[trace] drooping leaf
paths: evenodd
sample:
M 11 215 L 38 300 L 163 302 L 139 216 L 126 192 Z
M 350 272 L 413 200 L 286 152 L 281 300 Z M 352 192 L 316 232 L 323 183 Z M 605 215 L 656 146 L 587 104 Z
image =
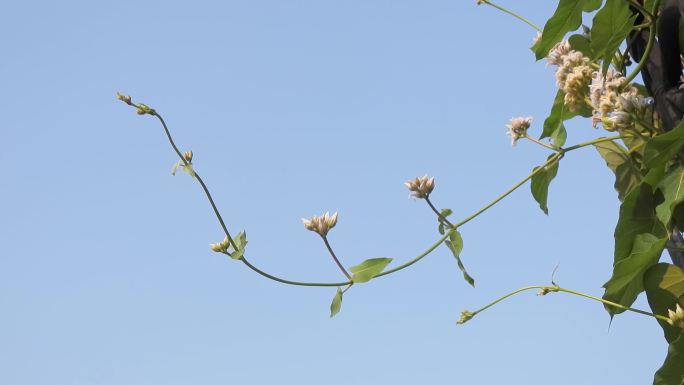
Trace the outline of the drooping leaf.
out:
M 375 258 L 371 259 L 368 259 L 358 265 L 354 266 L 349 269 L 352 273 L 352 281 L 355 283 L 362 283 L 366 282 L 370 280 L 378 274 L 382 272 L 387 265 L 392 261 L 392 258 Z
M 655 373 L 654 380 L 654 385 L 680 385 L 684 384 L 684 332 L 678 338 L 669 345 L 667 357 L 659 370 Z
M 668 316 L 668 310 L 674 310 L 678 304 L 684 308 L 684 271 L 677 266 L 665 263 L 659 263 L 648 269 L 644 275 L 644 286 L 652 313 L 661 315 Z M 664 332 L 666 340 L 671 343 L 682 334 L 682 329 L 671 325 L 664 321 L 658 320 L 658 321 Z
M 567 133 L 564 125 L 564 121 L 574 116 L 574 114 L 570 112 L 564 101 L 565 94 L 563 90 L 559 89 L 553 103 L 551 111 L 549 115 L 545 120 L 543 124 L 543 131 L 539 139 L 551 138 L 554 144 L 559 147 L 564 145 L 567 137 Z
M 547 56 L 551 48 L 557 43 L 562 40 L 566 33 L 576 30 L 580 27 L 582 19 L 582 12 L 587 0 L 560 0 L 559 4 L 551 18 L 545 24 L 541 38 L 535 48 L 535 54 L 537 61 Z
M 181 166 L 182 162 L 183 161 L 177 161 L 172 167 L 172 171 L 171 171 L 173 176 L 175 176 L 176 173 L 178 168 Z
M 594 11 L 600 8 L 602 4 L 603 0 L 587 0 L 583 8 L 583 11 L 589 13 Z
M 623 146 L 611 141 L 609 142 L 603 142 L 595 144 L 594 146 L 605 161 L 607 165 L 614 173 L 616 177 L 614 186 L 620 200 L 622 201 L 626 195 L 641 183 L 642 175 L 639 166 Z
M 680 166 L 670 170 L 658 186 L 663 195 L 664 200 L 656 209 L 656 213 L 659 219 L 663 224 L 668 225 L 678 204 L 684 201 L 684 167 Z
M 591 32 L 591 47 L 592 51 L 596 52 L 596 58 L 603 58 L 603 66 L 602 70 L 605 75 L 615 53 L 634 25 L 634 21 L 636 17 L 631 11 L 628 2 L 624 0 L 607 0 L 605 6 L 598 11 L 593 20 Z
M 684 120 L 682 120 L 673 130 L 653 138 L 645 145 L 643 157 L 644 165 L 649 168 L 653 168 L 664 165 L 669 161 L 681 150 L 684 143 Z
M 615 240 L 614 265 L 629 256 L 634 242 L 635 237 L 639 234 L 649 233 L 654 235 L 658 238 L 667 237 L 667 233 L 664 227 L 655 215 L 655 207 L 659 203 L 650 185 L 643 183 L 635 188 L 626 196 L 620 207 L 618 222 L 614 234 Z
M 604 284 L 605 292 L 603 298 L 626 306 L 630 306 L 644 289 L 643 284 L 643 275 L 647 269 L 658 262 L 668 238 L 658 238 L 652 234 L 648 233 L 644 233 L 636 235 L 629 255 L 615 264 L 613 270 L 613 274 L 609 281 Z M 625 311 L 606 305 L 606 310 L 612 315 Z
M 644 271 L 657 262 L 667 240 L 668 235 L 665 228 L 656 216 L 655 208 L 659 202 L 650 185 L 644 182 L 626 195 L 620 207 L 619 219 L 615 231 L 615 245 L 613 271 L 612 277 L 603 287 L 607 289 L 604 294 L 605 299 L 627 306 L 631 305 L 643 288 L 642 276 Z M 623 311 L 607 307 L 608 312 L 612 315 Z
M 531 191 L 534 198 L 539 204 L 543 212 L 548 215 L 547 201 L 549 184 L 557 175 L 559 165 L 559 161 L 557 160 L 550 165 L 544 166 L 546 167 L 531 178 Z M 537 166 L 534 170 L 538 170 Z
M 457 262 L 459 268 L 463 274 L 464 279 L 472 286 L 475 287 L 475 282 L 473 278 L 469 275 L 464 266 L 460 258 L 460 254 L 463 248 L 463 242 L 461 234 L 456 230 L 455 230 L 449 234 L 449 240 L 445 241 L 445 243 L 450 250 L 454 256 Z
M 338 287 L 336 293 L 333 298 L 330 307 L 330 316 L 331 318 L 335 316 L 340 311 L 342 303 L 343 295 L 343 294 L 342 290 Z

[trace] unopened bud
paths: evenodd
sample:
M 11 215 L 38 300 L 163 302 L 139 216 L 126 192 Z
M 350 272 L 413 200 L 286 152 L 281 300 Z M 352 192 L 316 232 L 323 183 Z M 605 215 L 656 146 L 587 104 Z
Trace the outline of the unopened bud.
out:
M 129 105 L 131 105 L 132 104 L 132 100 L 130 96 L 121 94 L 122 93 L 117 92 L 117 99 Z
M 227 251 L 230 245 L 229 241 L 227 237 L 225 237 L 223 241 L 218 243 L 211 243 L 210 246 L 211 250 L 215 252 L 219 252 L 223 253 Z
M 336 225 L 337 221 L 338 214 L 336 211 L 332 216 L 327 212 L 324 214 L 319 216 L 315 216 L 310 219 L 306 219 L 302 218 L 304 226 L 307 230 L 313 231 L 317 233 L 322 236 L 326 236 L 330 229 L 331 229 Z
M 465 310 L 461 312 L 461 314 L 460 318 L 457 322 L 457 324 L 463 324 L 471 319 L 475 316 L 475 313 Z
M 435 184 L 435 177 L 427 178 L 429 176 L 425 175 L 421 177 L 417 177 L 404 183 L 405 186 L 411 191 L 410 196 L 415 198 L 422 199 L 426 198 L 433 191 Z
M 674 311 L 668 309 L 668 318 L 667 322 L 672 326 L 677 327 L 684 329 L 684 309 L 677 303 L 676 307 Z
M 193 152 L 191 151 L 187 151 L 183 154 L 183 158 L 187 163 L 191 163 L 193 158 Z

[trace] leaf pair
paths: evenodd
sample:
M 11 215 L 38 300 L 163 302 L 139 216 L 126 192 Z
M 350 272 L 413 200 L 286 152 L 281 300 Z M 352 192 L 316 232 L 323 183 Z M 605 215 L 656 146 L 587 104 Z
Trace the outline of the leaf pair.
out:
M 367 282 L 381 273 L 392 260 L 392 258 L 372 258 L 364 261 L 360 264 L 349 268 L 349 271 L 352 272 L 352 281 L 354 284 Z M 344 292 L 338 287 L 330 306 L 330 317 L 334 317 L 340 311 Z

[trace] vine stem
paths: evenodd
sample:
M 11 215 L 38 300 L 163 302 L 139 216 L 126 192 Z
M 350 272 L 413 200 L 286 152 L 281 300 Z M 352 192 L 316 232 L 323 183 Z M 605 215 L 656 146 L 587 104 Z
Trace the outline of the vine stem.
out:
M 669 318 L 664 316 L 629 307 L 588 294 L 564 288 L 554 285 L 551 286 L 547 285 L 534 285 L 520 288 L 509 293 L 493 301 L 481 308 L 471 313 L 470 312 L 471 318 L 506 299 L 522 292 L 535 289 L 541 290 L 542 295 L 552 292 L 564 292 L 570 294 L 579 296 L 603 303 L 605 305 L 619 309 L 629 311 L 648 316 L 664 321 L 668 321 Z
M 644 52 L 640 60 L 636 66 L 633 70 L 625 79 L 623 84 L 627 85 L 632 82 L 641 71 L 644 66 L 649 59 L 650 53 L 653 47 L 655 41 L 656 33 L 656 27 L 657 19 L 653 16 L 650 21 L 649 38 Z M 656 15 L 659 9 L 661 0 L 655 0 L 653 6 L 652 15 Z
M 560 149 L 558 148 L 553 146 L 545 143 L 527 134 L 525 134 L 525 138 L 541 146 L 551 150 L 553 151 L 557 151 Z
M 528 181 L 548 166 L 563 157 L 565 153 L 594 144 L 623 138 L 621 135 L 607 138 L 600 138 L 578 144 L 564 149 L 560 148 L 554 149 L 555 153 L 543 164 L 502 194 L 474 213 L 457 223 L 451 224 L 451 228 L 439 239 L 426 250 L 414 258 L 405 263 L 375 276 L 380 277 L 402 270 L 416 263 L 432 252 L 448 238 L 456 229 L 485 212 Z M 324 238 L 325 243 L 339 267 L 343 270 L 349 281 L 343 282 L 307 282 L 290 280 L 278 277 L 264 271 L 251 264 L 244 255 L 239 259 L 243 264 L 256 273 L 271 280 L 285 284 L 298 286 L 321 287 L 339 287 L 353 284 L 349 275 L 334 254 L 326 238 Z M 228 240 L 236 251 L 238 248 L 229 232 L 221 215 L 205 183 L 195 170 L 194 175 L 204 192 L 212 207 L 213 211 L 219 222 Z M 152 109 L 144 109 L 145 113 L 156 117 L 160 122 L 173 149 L 185 166 L 190 166 L 190 162 L 186 161 L 173 139 L 166 123 L 161 115 Z M 128 101 L 127 104 L 141 110 L 143 106 Z M 435 212 L 440 215 L 434 206 L 429 202 Z
M 484 3 L 508 14 L 514 17 L 527 24 L 533 28 L 537 31 L 541 33 L 542 29 L 533 23 L 529 20 L 518 14 L 510 10 L 496 4 L 488 0 L 477 0 L 477 4 L 479 5 Z

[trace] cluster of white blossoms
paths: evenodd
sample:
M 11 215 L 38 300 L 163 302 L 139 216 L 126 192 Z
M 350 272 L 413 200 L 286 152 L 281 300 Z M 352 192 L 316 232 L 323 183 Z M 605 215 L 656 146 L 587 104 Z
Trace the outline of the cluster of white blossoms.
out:
M 578 110 L 588 95 L 588 86 L 592 83 L 593 70 L 590 63 L 590 59 L 584 56 L 581 52 L 573 50 L 568 41 L 561 41 L 552 48 L 547 58 L 548 63 L 557 66 L 556 75 L 556 82 L 558 87 L 564 91 L 565 95 L 564 103 L 573 111 Z
M 302 218 L 305 229 L 318 233 L 320 236 L 325 237 L 329 231 L 331 229 L 336 225 L 337 221 L 338 214 L 336 211 L 332 216 L 327 212 L 324 214 L 319 216 L 315 216 L 310 219 L 306 219 Z
M 579 107 L 589 100 L 593 109 L 593 127 L 601 123 L 606 130 L 611 131 L 632 127 L 634 123 L 634 116 L 641 116 L 647 111 L 646 107 L 652 104 L 652 98 L 646 98 L 638 94 L 636 87 L 625 83 L 626 79 L 621 73 L 610 68 L 605 75 L 600 71 L 593 71 L 590 60 L 580 52 L 572 49 L 568 41 L 561 41 L 552 48 L 547 58 L 548 63 L 557 66 L 556 75 L 556 83 L 565 93 L 564 103 L 573 111 L 577 111 Z

